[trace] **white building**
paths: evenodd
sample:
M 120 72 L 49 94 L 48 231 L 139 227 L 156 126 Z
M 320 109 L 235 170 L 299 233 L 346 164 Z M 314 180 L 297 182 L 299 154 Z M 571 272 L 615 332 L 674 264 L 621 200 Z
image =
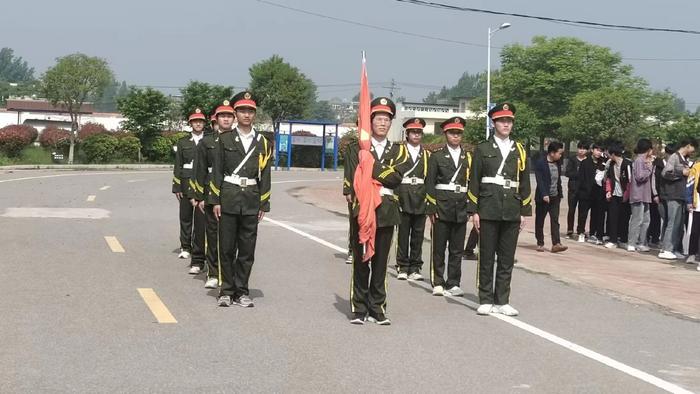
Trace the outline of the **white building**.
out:
M 466 119 L 478 117 L 480 114 L 473 112 L 468 109 L 468 99 L 460 99 L 459 104 L 430 104 L 415 102 L 402 102 L 396 103 L 397 112 L 389 133 L 389 138 L 393 141 L 399 141 L 404 139 L 403 124 L 406 120 L 417 117 L 422 118 L 426 121 L 425 134 L 442 134 L 440 127 L 440 123 L 452 117 L 458 116 Z
M 0 110 L 0 128 L 10 125 L 19 124 L 24 124 L 35 127 L 41 133 L 46 127 L 51 125 L 63 129 L 70 130 L 71 126 L 71 121 L 70 116 L 62 106 L 52 106 L 47 100 L 33 99 L 18 99 L 12 98 L 7 100 L 6 108 Z M 86 103 L 81 108 L 78 115 L 78 124 L 81 126 L 87 123 L 95 123 L 102 124 L 107 130 L 115 130 L 119 129 L 120 123 L 126 119 L 119 113 L 103 113 L 95 112 L 92 103 Z

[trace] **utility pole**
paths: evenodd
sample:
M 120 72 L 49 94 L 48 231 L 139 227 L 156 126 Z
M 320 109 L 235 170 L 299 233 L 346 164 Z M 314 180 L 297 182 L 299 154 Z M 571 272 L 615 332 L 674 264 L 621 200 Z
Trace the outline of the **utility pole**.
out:
M 383 87 L 389 89 L 389 95 L 390 99 L 394 100 L 394 92 L 395 90 L 399 90 L 402 89 L 398 87 L 395 80 L 392 77 L 390 84 L 390 86 L 385 86 Z

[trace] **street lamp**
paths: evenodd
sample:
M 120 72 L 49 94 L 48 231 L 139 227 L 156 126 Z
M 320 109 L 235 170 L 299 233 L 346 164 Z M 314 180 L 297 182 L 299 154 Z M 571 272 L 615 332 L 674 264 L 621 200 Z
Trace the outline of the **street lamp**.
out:
M 493 29 L 489 26 L 488 31 L 487 57 L 487 95 L 486 108 L 487 114 L 491 107 L 490 104 L 490 86 L 491 64 L 491 39 L 492 35 L 499 31 L 507 28 L 512 25 L 509 23 L 505 22 L 497 28 Z M 489 127 L 490 125 L 488 115 L 486 117 L 486 137 L 488 140 L 489 134 Z

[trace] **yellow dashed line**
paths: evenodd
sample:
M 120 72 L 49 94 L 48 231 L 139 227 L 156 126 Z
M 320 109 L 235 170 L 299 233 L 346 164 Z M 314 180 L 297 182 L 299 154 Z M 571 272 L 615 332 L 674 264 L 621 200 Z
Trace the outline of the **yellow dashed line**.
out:
M 115 236 L 105 236 L 104 238 L 111 250 L 115 253 L 125 253 L 124 249 L 118 240 Z
M 152 288 L 138 288 L 137 290 L 146 304 L 149 308 L 156 319 L 157 319 L 158 323 L 164 324 L 169 323 L 177 323 L 177 321 L 171 313 Z
M 88 195 L 86 201 L 89 202 L 94 202 L 96 198 L 96 195 Z

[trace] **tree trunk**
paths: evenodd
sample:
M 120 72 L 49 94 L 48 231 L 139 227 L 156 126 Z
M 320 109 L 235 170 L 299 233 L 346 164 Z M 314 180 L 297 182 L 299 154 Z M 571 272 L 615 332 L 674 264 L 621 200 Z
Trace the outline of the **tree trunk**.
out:
M 73 165 L 74 161 L 75 142 L 78 128 L 77 121 L 77 115 L 71 112 L 70 117 L 71 115 L 71 122 L 70 143 L 68 159 L 68 164 Z

